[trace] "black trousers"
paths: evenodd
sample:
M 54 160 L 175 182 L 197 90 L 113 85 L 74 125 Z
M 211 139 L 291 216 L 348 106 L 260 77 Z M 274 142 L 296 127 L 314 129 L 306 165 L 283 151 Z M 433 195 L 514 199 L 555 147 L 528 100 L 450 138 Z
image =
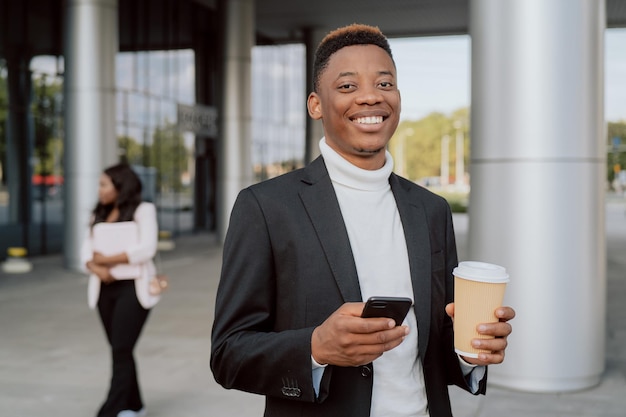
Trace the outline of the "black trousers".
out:
M 142 307 L 137 300 L 134 280 L 121 280 L 108 284 L 102 284 L 98 304 L 98 311 L 111 348 L 112 362 L 112 375 L 108 396 L 98 412 L 97 417 L 116 417 L 121 410 L 132 410 L 137 411 L 143 407 L 139 386 L 133 351 L 148 316 L 149 310 Z

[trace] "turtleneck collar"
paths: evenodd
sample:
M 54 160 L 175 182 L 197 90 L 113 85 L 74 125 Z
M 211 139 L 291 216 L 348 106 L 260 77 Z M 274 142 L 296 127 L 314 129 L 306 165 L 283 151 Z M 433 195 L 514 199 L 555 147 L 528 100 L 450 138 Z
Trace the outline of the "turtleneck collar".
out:
M 349 162 L 334 150 L 326 143 L 325 138 L 321 138 L 319 145 L 321 154 L 324 159 L 331 180 L 336 183 L 354 189 L 366 191 L 376 191 L 389 187 L 389 177 L 393 169 L 393 158 L 389 152 L 385 150 L 385 165 L 379 169 L 375 170 L 366 170 L 358 167 Z

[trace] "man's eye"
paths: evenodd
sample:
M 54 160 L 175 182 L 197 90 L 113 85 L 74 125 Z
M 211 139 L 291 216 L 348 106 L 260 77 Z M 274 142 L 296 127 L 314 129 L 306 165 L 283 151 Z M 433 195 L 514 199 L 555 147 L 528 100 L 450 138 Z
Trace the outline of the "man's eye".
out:
M 338 89 L 343 90 L 348 90 L 353 88 L 353 85 L 351 84 L 341 84 L 343 85 L 339 85 Z
M 394 84 L 390 82 L 382 82 L 381 81 L 380 86 L 384 88 L 389 88 L 393 87 Z

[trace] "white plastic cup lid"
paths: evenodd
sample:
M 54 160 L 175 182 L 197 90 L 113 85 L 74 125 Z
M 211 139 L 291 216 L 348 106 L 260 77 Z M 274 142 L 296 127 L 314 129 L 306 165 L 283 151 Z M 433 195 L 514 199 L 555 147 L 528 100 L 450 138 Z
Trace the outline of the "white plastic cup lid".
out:
M 505 283 L 509 282 L 509 276 L 504 267 L 497 265 L 483 262 L 473 261 L 463 261 L 453 270 L 453 274 L 458 277 L 469 280 L 494 283 Z

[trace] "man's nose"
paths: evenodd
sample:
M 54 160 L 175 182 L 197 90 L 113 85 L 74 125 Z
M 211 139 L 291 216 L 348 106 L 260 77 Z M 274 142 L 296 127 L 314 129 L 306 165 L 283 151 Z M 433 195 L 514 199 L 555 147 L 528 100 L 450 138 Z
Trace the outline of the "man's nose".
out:
M 376 104 L 384 100 L 383 96 L 380 90 L 372 86 L 373 87 L 367 87 L 359 89 L 358 95 L 355 101 L 359 104 L 366 104 L 371 105 Z

